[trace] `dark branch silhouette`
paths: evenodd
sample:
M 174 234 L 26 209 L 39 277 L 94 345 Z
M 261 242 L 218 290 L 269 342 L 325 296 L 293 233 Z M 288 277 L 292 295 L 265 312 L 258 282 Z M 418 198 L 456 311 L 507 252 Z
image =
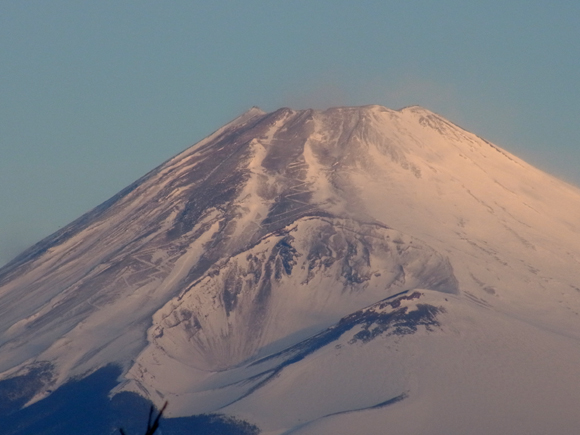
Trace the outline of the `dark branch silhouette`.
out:
M 166 401 L 152 424 L 152 420 L 154 409 L 153 404 L 150 409 L 149 414 L 147 428 L 145 435 L 153 435 L 159 426 L 159 421 L 162 415 L 168 404 Z M 119 430 L 122 435 L 127 435 L 125 431 L 121 427 Z

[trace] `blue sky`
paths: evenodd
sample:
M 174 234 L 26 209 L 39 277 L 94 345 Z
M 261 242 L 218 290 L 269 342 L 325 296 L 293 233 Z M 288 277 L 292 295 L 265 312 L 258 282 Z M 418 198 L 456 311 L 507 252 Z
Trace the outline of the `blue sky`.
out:
M 284 106 L 296 108 L 380 104 L 394 109 L 413 104 L 423 105 L 567 181 L 580 185 L 580 48 L 580 2 L 419 0 L 199 1 L 6 1 L 0 4 L 0 264 L 103 201 L 140 176 L 254 105 L 268 111 Z

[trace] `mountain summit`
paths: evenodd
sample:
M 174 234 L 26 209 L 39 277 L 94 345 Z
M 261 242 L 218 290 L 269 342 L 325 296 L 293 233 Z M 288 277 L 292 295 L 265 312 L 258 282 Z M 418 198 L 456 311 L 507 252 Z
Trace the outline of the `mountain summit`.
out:
M 112 364 L 122 371 L 110 395 L 133 392 L 157 404 L 169 400 L 167 416 L 178 417 L 215 412 L 245 420 L 269 434 L 383 433 L 386 426 L 394 433 L 573 433 L 579 427 L 580 307 L 580 190 L 544 173 L 511 154 L 417 105 L 396 111 L 379 106 L 331 108 L 325 111 L 280 109 L 268 114 L 254 107 L 203 140 L 158 167 L 110 199 L 20 255 L 0 270 L 0 380 L 0 408 L 33 407 L 50 399 L 54 391 Z

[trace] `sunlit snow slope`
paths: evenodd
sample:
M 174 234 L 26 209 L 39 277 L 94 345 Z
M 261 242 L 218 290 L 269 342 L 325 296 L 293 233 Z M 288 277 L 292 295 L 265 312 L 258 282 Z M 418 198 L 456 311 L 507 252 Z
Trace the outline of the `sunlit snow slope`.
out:
M 156 402 L 170 400 L 169 414 L 176 416 L 218 411 L 245 418 L 271 434 L 384 433 L 388 425 L 396 433 L 544 433 L 551 427 L 565 434 L 580 426 L 580 314 L 580 191 L 534 168 L 500 148 L 417 106 L 394 111 L 376 105 L 320 111 L 282 109 L 268 114 L 254 108 L 148 174 L 106 202 L 27 251 L 0 270 L 0 379 L 14 378 L 43 368 L 30 400 L 37 402 L 70 378 L 86 374 L 113 362 L 123 367 L 124 375 L 115 391 L 134 391 Z

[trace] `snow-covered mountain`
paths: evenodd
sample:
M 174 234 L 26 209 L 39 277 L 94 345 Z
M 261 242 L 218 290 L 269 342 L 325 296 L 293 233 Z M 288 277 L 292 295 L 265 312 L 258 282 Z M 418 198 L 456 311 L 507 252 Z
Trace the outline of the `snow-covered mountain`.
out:
M 384 434 L 386 429 L 395 434 L 577 433 L 580 416 L 580 190 L 542 172 L 500 148 L 417 106 L 394 111 L 378 106 L 295 111 L 285 108 L 268 114 L 254 108 L 154 170 L 101 205 L 27 251 L 0 270 L 0 381 L 0 402 L 14 415 L 16 407 L 47 402 L 61 386 L 115 363 L 122 372 L 110 394 L 134 392 L 157 404 L 169 401 L 168 416 L 178 417 L 217 412 L 250 422 L 268 434 Z

